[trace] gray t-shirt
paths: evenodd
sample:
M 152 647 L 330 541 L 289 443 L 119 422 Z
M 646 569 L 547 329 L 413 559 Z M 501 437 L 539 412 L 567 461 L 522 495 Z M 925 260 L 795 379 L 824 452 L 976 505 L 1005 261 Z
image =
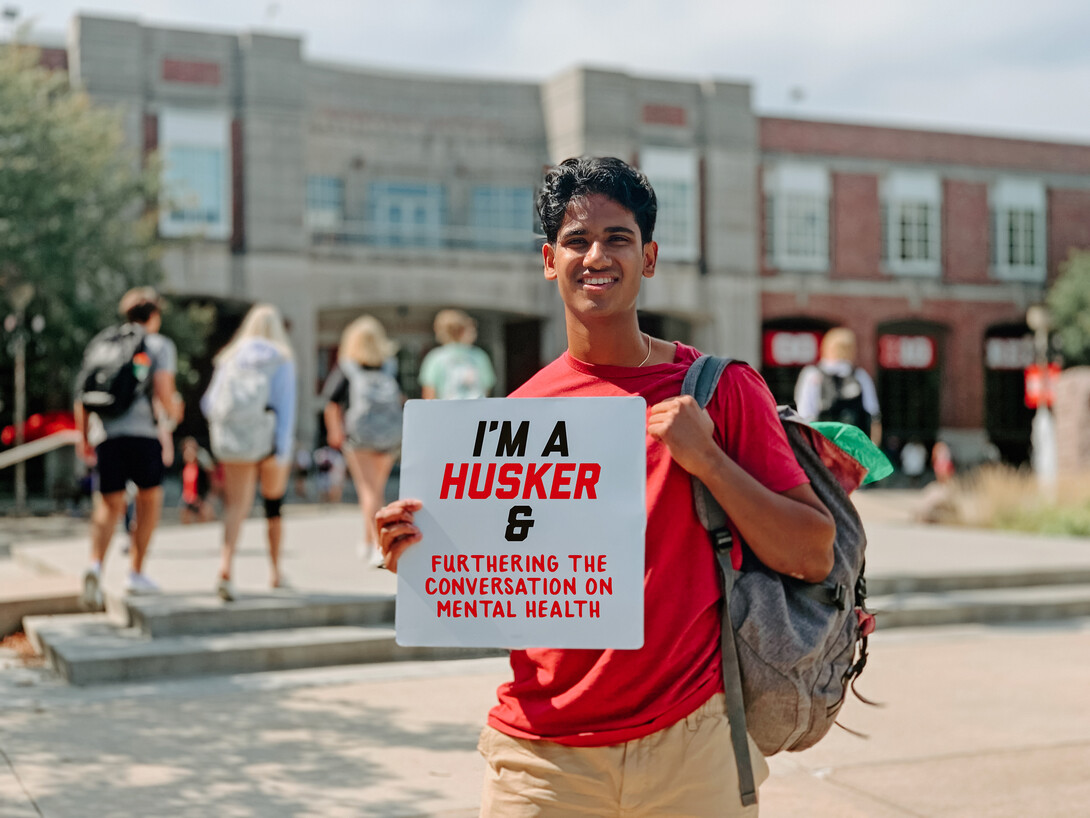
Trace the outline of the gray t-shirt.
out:
M 106 439 L 125 437 L 158 438 L 158 431 L 153 411 L 151 398 L 154 394 L 154 376 L 160 371 L 176 374 L 177 358 L 176 345 L 169 339 L 156 333 L 145 336 L 145 349 L 150 359 L 147 392 L 137 398 L 126 412 L 117 418 L 105 419 L 98 419 L 97 415 L 92 417 L 93 426 L 89 434 L 90 441 L 95 445 Z

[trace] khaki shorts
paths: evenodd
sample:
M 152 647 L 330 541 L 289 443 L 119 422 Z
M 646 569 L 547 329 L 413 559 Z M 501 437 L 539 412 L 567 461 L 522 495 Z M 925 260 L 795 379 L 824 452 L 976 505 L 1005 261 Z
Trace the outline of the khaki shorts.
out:
M 481 816 L 485 818 L 565 818 L 573 816 L 726 818 L 757 816 L 757 806 L 742 808 L 723 693 L 717 695 L 681 721 L 650 735 L 621 744 L 601 747 L 571 747 L 547 741 L 516 739 L 487 726 L 482 731 L 478 747 L 487 763 L 483 788 Z M 768 766 L 758 748 L 749 740 L 757 785 L 768 777 Z

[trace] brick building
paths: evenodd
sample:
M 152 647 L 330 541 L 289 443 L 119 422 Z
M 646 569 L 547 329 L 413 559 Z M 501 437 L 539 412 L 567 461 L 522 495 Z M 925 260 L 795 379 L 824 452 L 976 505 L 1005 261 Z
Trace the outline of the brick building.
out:
M 481 344 L 492 354 L 503 395 L 564 348 L 559 297 L 543 278 L 532 202 L 544 166 L 573 154 L 612 154 L 641 165 L 660 194 L 660 268 L 640 297 L 645 329 L 759 364 L 778 397 L 788 400 L 796 373 L 814 356 L 821 331 L 842 322 L 859 334 L 862 363 L 875 375 L 890 435 L 932 439 L 941 433 L 970 456 L 992 438 L 1011 458 L 1023 457 L 1029 422 L 1020 406 L 1026 306 L 1037 301 L 1070 247 L 1090 247 L 1090 146 L 758 117 L 746 83 L 652 78 L 577 67 L 539 84 L 405 74 L 305 61 L 298 37 L 172 29 L 85 15 L 74 18 L 65 48 L 42 54 L 100 102 L 121 110 L 130 143 L 161 154 L 168 191 L 160 221 L 168 289 L 176 294 L 277 303 L 291 321 L 303 385 L 302 438 L 316 426 L 316 390 L 330 364 L 341 328 L 363 311 L 376 315 L 399 342 L 402 388 L 415 395 L 418 361 L 433 343 L 430 322 L 439 308 L 458 305 L 478 318 Z
M 914 436 L 928 442 L 942 435 L 964 459 L 973 459 L 991 440 L 1007 459 L 1019 461 L 1027 456 L 1030 414 L 1023 404 L 1023 368 L 1034 360 L 1025 314 L 1028 306 L 1039 301 L 1071 249 L 1090 247 L 1090 146 L 772 118 L 761 119 L 763 245 L 761 310 L 765 343 L 764 373 L 780 397 L 786 397 L 800 365 L 813 356 L 820 332 L 839 323 L 853 328 L 859 340 L 860 363 L 874 374 L 883 408 L 885 434 L 902 442 Z

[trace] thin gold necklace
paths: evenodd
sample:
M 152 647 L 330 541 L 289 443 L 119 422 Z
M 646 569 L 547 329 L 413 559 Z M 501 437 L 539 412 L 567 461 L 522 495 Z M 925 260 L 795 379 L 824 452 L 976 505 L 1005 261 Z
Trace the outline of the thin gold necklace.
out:
M 647 339 L 647 353 L 645 357 L 638 366 L 637 368 L 644 366 L 647 362 L 651 356 L 652 342 L 649 334 L 643 333 Z

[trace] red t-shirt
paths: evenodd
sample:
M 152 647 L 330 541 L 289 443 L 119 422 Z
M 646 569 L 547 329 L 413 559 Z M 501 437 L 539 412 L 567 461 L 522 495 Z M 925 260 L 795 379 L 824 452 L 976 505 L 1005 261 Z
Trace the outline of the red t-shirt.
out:
M 507 735 L 577 746 L 601 746 L 620 743 L 651 734 L 682 719 L 723 689 L 719 650 L 721 589 L 707 533 L 694 512 L 690 475 L 673 461 L 665 444 L 647 436 L 647 462 L 644 647 L 634 650 L 538 649 L 512 650 L 510 658 L 514 679 L 498 688 L 498 703 L 489 714 L 489 724 Z M 739 465 L 777 494 L 808 482 L 795 459 L 776 414 L 773 398 L 762 378 L 747 365 L 732 365 L 726 370 L 707 409 L 716 425 L 716 440 Z M 638 368 L 584 364 L 565 353 L 511 395 L 515 397 L 643 396 L 649 407 L 679 394 L 686 371 L 699 354 L 694 348 L 678 343 L 674 362 Z

